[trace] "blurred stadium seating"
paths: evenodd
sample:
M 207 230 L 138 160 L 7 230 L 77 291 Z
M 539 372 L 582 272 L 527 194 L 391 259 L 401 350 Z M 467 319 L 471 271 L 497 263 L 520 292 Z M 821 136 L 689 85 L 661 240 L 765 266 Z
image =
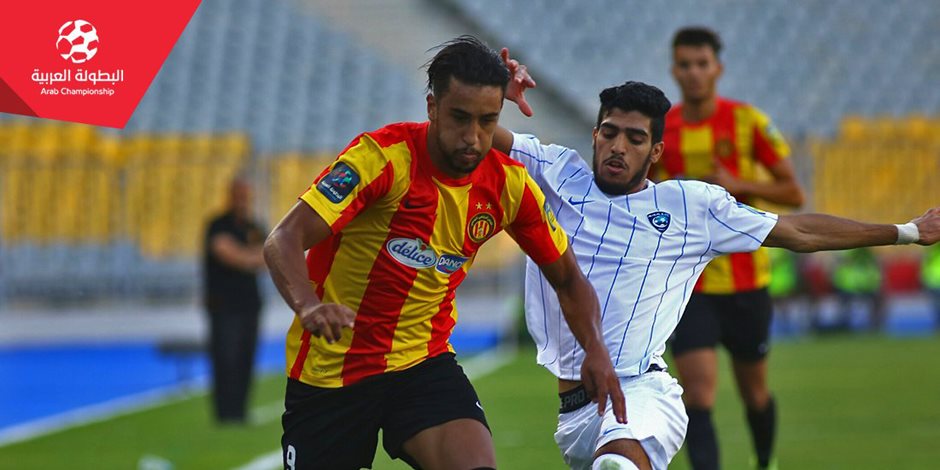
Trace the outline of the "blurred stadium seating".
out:
M 391 63 L 388 56 L 363 45 L 308 4 L 328 9 L 330 2 L 242 0 L 204 0 L 124 130 L 119 131 L 3 116 L 0 124 L 0 298 L 78 299 L 113 296 L 190 297 L 197 291 L 201 232 L 207 216 L 223 207 L 226 182 L 239 171 L 251 175 L 257 187 L 257 209 L 271 227 L 330 160 L 357 133 L 396 120 L 421 119 L 423 103 L 413 98 L 422 85 L 406 72 L 416 64 Z M 645 80 L 663 87 L 672 98 L 678 96 L 669 76 L 669 40 L 674 29 L 685 24 L 713 25 L 725 38 L 723 93 L 755 103 L 767 111 L 794 142 L 796 168 L 811 197 L 807 209 L 882 222 L 902 222 L 940 200 L 940 92 L 933 83 L 940 74 L 940 42 L 932 25 L 940 24 L 940 8 L 928 0 L 902 0 L 885 9 L 872 0 L 807 2 L 723 0 L 704 9 L 691 0 L 672 2 L 669 15 L 635 1 L 596 0 L 587 9 L 578 0 L 480 1 L 448 3 L 455 15 L 484 30 L 492 45 L 509 45 L 548 89 L 589 127 L 592 123 L 597 89 L 627 79 Z M 476 266 L 504 266 L 505 241 L 481 254 Z
M 725 0 L 703 3 L 693 0 L 677 0 L 655 7 L 639 0 L 540 0 L 526 1 L 480 0 L 469 2 L 448 0 L 500 43 L 509 47 L 538 74 L 540 82 L 554 87 L 590 120 L 596 113 L 597 91 L 630 78 L 660 85 L 672 100 L 679 96 L 669 75 L 671 36 L 677 28 L 690 24 L 711 26 L 721 34 L 726 47 L 721 54 L 726 69 L 719 89 L 723 94 L 755 104 L 769 113 L 784 132 L 793 135 L 834 133 L 841 118 L 847 114 L 900 116 L 910 113 L 936 114 L 940 107 L 940 96 L 934 83 L 940 74 L 940 43 L 937 38 L 940 10 L 934 0 L 899 0 L 888 5 L 874 0 L 811 0 L 794 2 L 785 0 Z

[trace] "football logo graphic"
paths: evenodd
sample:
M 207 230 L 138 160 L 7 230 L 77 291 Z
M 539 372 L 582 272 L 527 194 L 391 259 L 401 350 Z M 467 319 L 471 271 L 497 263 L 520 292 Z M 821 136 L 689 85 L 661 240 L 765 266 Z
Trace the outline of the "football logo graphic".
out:
M 76 64 L 84 63 L 94 57 L 98 50 L 99 41 L 96 28 L 92 24 L 84 20 L 78 19 L 73 21 L 68 21 L 59 28 L 59 35 L 56 44 L 57 49 L 61 57 Z

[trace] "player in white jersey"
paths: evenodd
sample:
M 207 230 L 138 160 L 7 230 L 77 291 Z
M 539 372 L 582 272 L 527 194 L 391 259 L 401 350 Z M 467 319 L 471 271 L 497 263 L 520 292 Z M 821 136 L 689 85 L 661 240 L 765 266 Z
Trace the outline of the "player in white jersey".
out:
M 662 356 L 666 342 L 681 317 L 697 279 L 709 260 L 724 253 L 753 251 L 763 244 L 804 252 L 899 243 L 933 244 L 940 238 L 940 209 L 936 208 L 905 225 L 868 224 L 821 214 L 782 215 L 762 212 L 737 202 L 722 187 L 696 181 L 671 180 L 655 184 L 647 179 L 648 168 L 662 155 L 664 117 L 671 105 L 660 89 L 636 81 L 601 91 L 601 104 L 593 137 L 592 166 L 572 149 L 541 143 L 535 136 L 514 134 L 500 127 L 494 139 L 494 147 L 523 163 L 543 191 L 557 221 L 568 234 L 580 266 L 596 290 L 601 305 L 604 340 L 622 385 L 627 407 L 627 423 L 618 423 L 611 412 L 602 417 L 593 412 L 577 376 L 584 355 L 564 323 L 554 292 L 530 261 L 526 275 L 526 321 L 538 348 L 538 361 L 558 377 L 561 408 L 555 437 L 567 464 L 574 468 L 665 469 L 683 442 L 687 421 L 679 384 L 668 374 Z M 521 91 L 532 84 L 525 71 L 503 54 L 515 77 L 507 97 L 527 110 Z

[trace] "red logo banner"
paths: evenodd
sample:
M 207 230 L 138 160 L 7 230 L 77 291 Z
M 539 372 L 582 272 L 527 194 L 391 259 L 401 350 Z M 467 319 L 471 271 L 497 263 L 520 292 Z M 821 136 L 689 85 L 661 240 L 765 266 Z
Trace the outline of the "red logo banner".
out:
M 124 127 L 199 4 L 201 0 L 171 0 L 163 2 L 129 2 L 125 0 L 98 0 L 77 2 L 73 0 L 49 0 L 40 2 L 8 2 L 4 5 L 0 30 L 0 43 L 6 44 L 4 58 L 0 62 L 0 112 L 17 114 L 119 128 Z

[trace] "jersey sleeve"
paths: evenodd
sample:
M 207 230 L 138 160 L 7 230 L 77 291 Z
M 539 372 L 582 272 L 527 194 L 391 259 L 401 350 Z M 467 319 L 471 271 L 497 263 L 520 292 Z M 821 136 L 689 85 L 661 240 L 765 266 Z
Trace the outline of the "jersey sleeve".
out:
M 705 220 L 710 237 L 712 250 L 722 253 L 752 252 L 758 249 L 776 224 L 778 218 L 777 214 L 761 211 L 737 201 L 722 187 L 706 183 L 704 190 L 708 204 Z
M 363 134 L 353 141 L 347 149 L 328 167 L 324 170 L 314 183 L 300 198 L 319 214 L 327 223 L 335 235 L 351 220 L 364 210 L 387 194 L 393 182 L 393 168 L 378 145 L 367 135 Z
M 751 107 L 750 109 L 754 124 L 754 157 L 767 168 L 771 168 L 780 161 L 789 157 L 790 153 L 790 148 L 782 134 L 776 127 L 768 116 L 757 108 Z
M 544 195 L 530 175 L 523 171 L 519 171 L 514 175 L 507 175 L 507 185 L 506 190 L 510 192 L 510 207 L 507 213 L 508 222 L 505 226 L 506 231 L 536 264 L 543 265 L 556 261 L 566 251 L 568 244 L 567 235 L 558 223 L 553 212 Z
M 554 144 L 548 145 L 543 145 L 538 138 L 532 135 L 513 133 L 513 145 L 509 156 L 525 165 L 526 169 L 540 186 L 546 182 L 545 171 L 549 168 L 573 156 L 580 158 L 575 150 Z

